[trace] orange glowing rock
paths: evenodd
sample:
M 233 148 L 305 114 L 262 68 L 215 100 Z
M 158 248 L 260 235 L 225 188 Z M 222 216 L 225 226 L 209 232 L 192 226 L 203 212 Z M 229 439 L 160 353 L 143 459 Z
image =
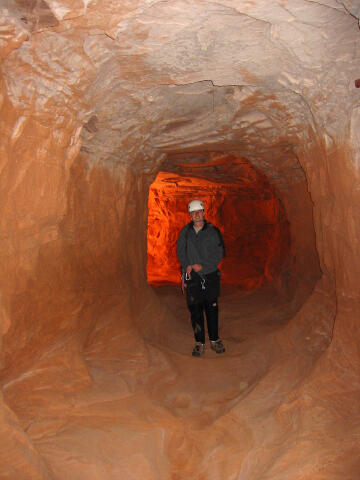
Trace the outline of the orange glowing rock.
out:
M 259 173 L 247 160 L 223 157 L 204 164 L 191 166 L 198 176 L 187 174 L 186 170 L 190 165 L 185 166 L 181 173 L 160 172 L 150 188 L 148 204 L 149 211 L 148 222 L 148 252 L 147 275 L 149 284 L 178 283 L 180 278 L 180 267 L 176 254 L 176 241 L 181 228 L 190 221 L 186 204 L 193 198 L 200 198 L 205 205 L 206 219 L 219 227 L 224 237 L 226 248 L 226 256 L 221 263 L 220 267 L 223 273 L 223 281 L 241 286 L 245 290 L 252 290 L 278 278 L 290 250 L 290 238 L 288 222 L 282 206 L 274 189 L 263 174 Z M 228 171 L 231 164 L 231 178 Z

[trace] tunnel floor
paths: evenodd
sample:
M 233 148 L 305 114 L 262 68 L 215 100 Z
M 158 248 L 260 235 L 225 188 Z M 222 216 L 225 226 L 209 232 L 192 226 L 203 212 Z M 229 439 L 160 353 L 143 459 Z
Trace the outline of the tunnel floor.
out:
M 206 339 L 207 345 L 206 353 L 200 360 L 204 360 L 209 357 L 213 357 L 219 360 L 229 356 L 243 355 L 247 350 L 252 348 L 250 344 L 281 327 L 287 323 L 294 313 L 291 304 L 286 302 L 284 298 L 270 286 L 251 292 L 245 292 L 238 286 L 227 284 L 222 286 L 222 292 L 219 298 L 219 335 L 226 343 L 227 352 L 224 356 L 218 355 L 210 349 L 208 338 Z M 191 355 L 194 342 L 190 320 L 190 315 L 186 307 L 186 301 L 178 286 L 159 286 L 154 288 L 157 294 L 172 315 L 171 338 L 177 337 L 178 341 L 172 341 L 167 348 L 184 355 Z
M 266 450 L 265 458 L 257 460 L 266 470 L 279 455 L 279 450 L 287 451 L 295 434 L 285 425 L 275 424 L 268 413 L 281 405 L 286 393 L 305 377 L 312 366 L 313 357 L 285 353 L 279 349 L 276 337 L 294 313 L 290 304 L 270 287 L 243 295 L 237 287 L 225 285 L 220 298 L 220 333 L 228 351 L 223 355 L 218 355 L 208 348 L 202 358 L 192 358 L 193 339 L 187 308 L 179 287 L 165 286 L 154 288 L 163 305 L 169 312 L 167 331 L 160 336 L 161 341 L 145 341 L 141 333 L 131 328 L 110 335 L 108 344 L 93 342 L 84 353 L 91 381 L 86 387 L 86 374 L 75 358 L 72 376 L 79 381 L 78 389 L 59 389 L 57 380 L 51 377 L 51 366 L 45 379 L 39 382 L 38 371 L 27 372 L 27 393 L 15 409 L 36 448 L 57 479 L 121 480 L 140 479 L 236 479 L 246 456 L 257 455 L 262 448 Z M 103 316 L 106 320 L 103 328 L 109 332 L 117 322 L 123 306 L 114 304 Z M 263 478 L 255 475 L 251 479 Z

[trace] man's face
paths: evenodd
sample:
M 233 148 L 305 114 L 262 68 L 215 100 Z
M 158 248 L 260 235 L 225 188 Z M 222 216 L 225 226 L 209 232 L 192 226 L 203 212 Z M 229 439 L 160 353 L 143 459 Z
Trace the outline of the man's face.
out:
M 204 210 L 196 210 L 191 212 L 190 211 L 190 215 L 193 222 L 200 222 L 204 220 Z

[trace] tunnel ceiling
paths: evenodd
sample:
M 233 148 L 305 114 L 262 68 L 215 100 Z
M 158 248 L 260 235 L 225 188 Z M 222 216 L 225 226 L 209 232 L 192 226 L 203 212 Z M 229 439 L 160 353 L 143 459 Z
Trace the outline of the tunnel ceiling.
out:
M 153 171 L 169 154 L 202 151 L 225 151 L 248 158 L 271 178 L 292 176 L 303 175 L 297 161 L 298 147 L 305 148 L 315 141 L 323 142 L 330 150 L 338 137 L 344 137 L 349 126 L 346 120 L 359 96 L 353 82 L 360 74 L 356 57 L 359 46 L 358 20 L 360 9 L 356 0 L 284 1 L 257 0 L 252 2 L 224 0 L 218 2 L 190 1 L 138 1 L 124 2 L 80 0 L 48 0 L 36 1 L 6 0 L 1 12 L 2 71 L 8 97 L 13 104 L 37 113 L 40 122 L 46 122 L 47 116 L 56 117 L 59 131 L 67 126 L 71 117 L 74 146 L 81 140 L 82 150 L 93 162 L 130 163 L 137 169 Z

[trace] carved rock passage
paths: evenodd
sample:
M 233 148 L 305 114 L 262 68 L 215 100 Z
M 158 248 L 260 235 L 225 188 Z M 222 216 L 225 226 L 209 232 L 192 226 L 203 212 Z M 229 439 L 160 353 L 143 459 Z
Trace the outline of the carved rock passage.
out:
M 250 291 L 274 281 L 289 283 L 290 252 L 290 237 L 289 226 L 284 209 L 275 192 L 265 177 L 255 170 L 247 160 L 217 154 L 204 163 L 177 165 L 173 159 L 172 164 L 177 173 L 160 171 L 149 190 L 147 242 L 148 261 L 147 266 L 147 279 L 150 284 L 172 283 L 179 284 L 179 264 L 176 253 L 176 244 L 181 228 L 190 221 L 187 209 L 187 204 L 190 198 L 201 198 L 205 206 L 206 220 L 219 227 L 225 246 L 225 256 L 220 265 L 223 282 L 239 285 L 243 291 Z
M 224 479 L 279 480 L 356 479 L 359 475 L 359 320 L 359 162 L 360 92 L 353 83 L 359 78 L 359 5 L 355 0 L 290 0 L 218 1 L 127 2 L 64 0 L 23 1 L 7 0 L 0 7 L 1 94 L 0 99 L 0 253 L 1 362 L 0 479 Z M 222 299 L 222 335 L 228 346 L 228 355 L 218 358 L 210 351 L 197 365 L 189 355 L 192 341 L 183 299 L 168 286 L 156 291 L 146 284 L 148 189 L 159 171 L 179 173 L 178 164 L 189 164 L 188 176 L 196 163 L 207 165 L 209 153 L 229 156 L 223 170 L 234 179 L 235 158 L 246 158 L 272 185 L 289 221 L 290 251 L 276 282 L 245 296 L 236 288 L 227 290 Z

